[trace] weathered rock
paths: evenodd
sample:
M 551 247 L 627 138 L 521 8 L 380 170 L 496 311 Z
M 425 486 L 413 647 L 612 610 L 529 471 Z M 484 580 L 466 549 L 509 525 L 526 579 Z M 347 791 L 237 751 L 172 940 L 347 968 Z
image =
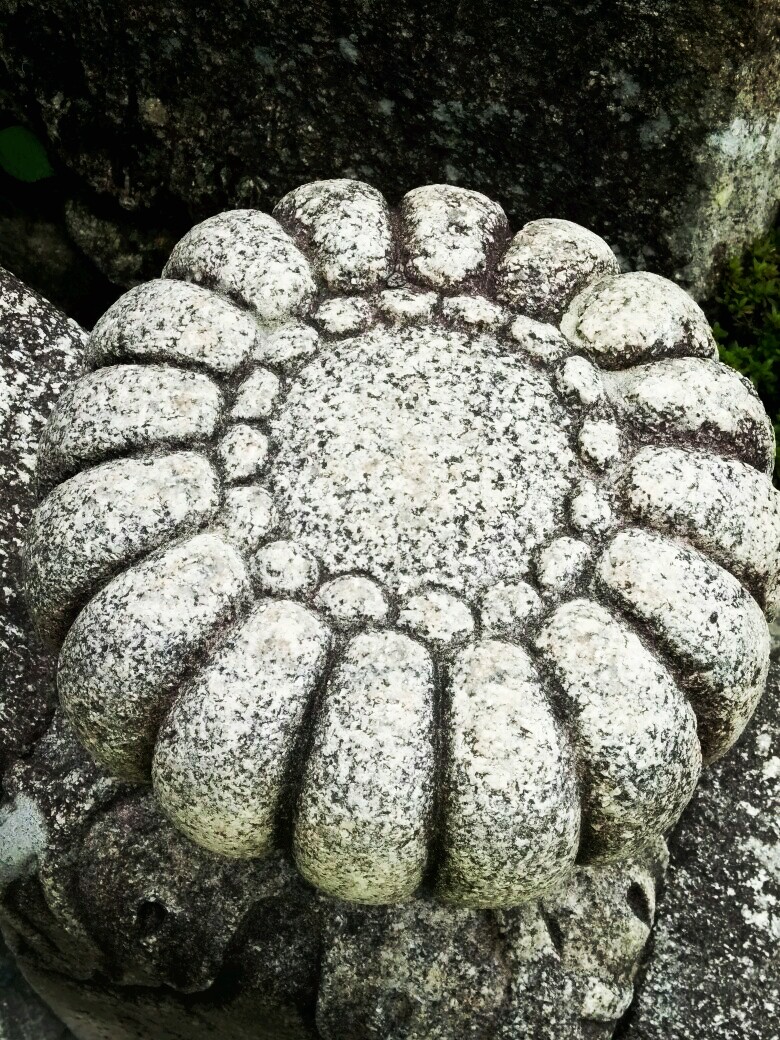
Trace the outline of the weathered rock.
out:
M 9 273 L 0 269 L 0 451 L 0 613 L 3 623 L 0 646 L 0 771 L 9 756 L 22 753 L 44 728 L 56 700 L 50 688 L 47 697 L 33 696 L 34 691 L 48 688 L 43 678 L 50 661 L 31 631 L 22 596 L 21 553 L 23 538 L 36 497 L 34 476 L 39 436 L 54 404 L 66 385 L 80 373 L 85 334 L 71 321 Z
M 597 229 L 633 268 L 651 267 L 675 278 L 698 295 L 708 291 L 718 258 L 737 251 L 770 221 L 777 197 L 780 143 L 777 0 L 700 0 L 543 5 L 524 0 L 489 7 L 438 0 L 421 10 L 418 0 L 400 0 L 392 5 L 280 2 L 203 7 L 195 20 L 185 0 L 146 0 L 118 9 L 106 0 L 4 0 L 0 8 L 4 101 L 44 133 L 57 164 L 66 173 L 73 196 L 67 220 L 76 240 L 107 274 L 126 285 L 150 275 L 144 265 L 161 254 L 160 239 L 181 234 L 190 223 L 230 206 L 270 206 L 292 187 L 316 177 L 363 177 L 395 201 L 416 184 L 441 181 L 478 189 L 501 201 L 516 226 L 553 214 Z
M 671 865 L 658 910 L 658 921 L 635 1005 L 621 1034 L 622 1040 L 689 1040 L 690 1036 L 726 1040 L 776 1040 L 780 1034 L 780 968 L 777 961 L 780 936 L 780 667 L 777 660 L 780 647 L 776 636 L 773 665 L 767 691 L 747 731 L 727 759 L 706 774 L 670 843 Z

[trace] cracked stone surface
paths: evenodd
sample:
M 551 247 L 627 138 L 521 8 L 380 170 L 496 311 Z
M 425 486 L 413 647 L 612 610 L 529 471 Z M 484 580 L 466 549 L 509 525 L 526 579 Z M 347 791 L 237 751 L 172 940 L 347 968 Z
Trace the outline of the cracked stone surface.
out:
M 127 293 L 99 322 L 85 349 L 90 371 L 64 393 L 40 441 L 40 502 L 29 528 L 25 554 L 29 606 L 40 635 L 57 650 L 59 700 L 76 734 L 97 764 L 118 780 L 146 784 L 173 825 L 212 852 L 236 858 L 286 853 L 322 894 L 366 904 L 392 905 L 419 894 L 470 909 L 509 909 L 555 891 L 576 868 L 642 855 L 671 829 L 693 793 L 702 764 L 723 756 L 745 727 L 763 690 L 770 653 L 766 619 L 777 587 L 780 511 L 769 477 L 773 431 L 748 384 L 724 374 L 704 313 L 679 287 L 653 274 L 623 274 L 604 240 L 565 220 L 536 221 L 513 236 L 501 206 L 475 192 L 440 184 L 413 189 L 395 210 L 369 185 L 344 178 L 302 185 L 269 214 L 239 209 L 207 219 L 177 243 L 160 280 Z M 716 478 L 727 465 L 736 472 L 725 513 Z M 710 399 L 721 420 L 715 437 L 702 405 Z

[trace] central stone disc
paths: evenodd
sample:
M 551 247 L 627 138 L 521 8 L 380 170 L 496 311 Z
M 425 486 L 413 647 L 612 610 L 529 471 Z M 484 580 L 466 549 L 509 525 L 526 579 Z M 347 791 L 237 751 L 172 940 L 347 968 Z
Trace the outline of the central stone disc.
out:
M 381 328 L 334 344 L 297 376 L 272 430 L 279 453 L 272 466 L 273 490 L 292 537 L 307 547 L 331 574 L 365 572 L 401 595 L 424 584 L 441 585 L 471 597 L 499 580 L 525 576 L 533 551 L 563 532 L 565 502 L 578 468 L 568 440 L 569 421 L 546 376 L 501 347 L 494 336 L 429 327 Z

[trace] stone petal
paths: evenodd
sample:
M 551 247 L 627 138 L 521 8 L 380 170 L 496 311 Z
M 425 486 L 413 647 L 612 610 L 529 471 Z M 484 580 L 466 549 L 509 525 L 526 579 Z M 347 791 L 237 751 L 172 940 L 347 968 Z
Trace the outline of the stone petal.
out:
M 632 616 L 647 625 L 681 673 L 681 681 L 692 700 L 697 715 L 699 735 L 706 760 L 722 756 L 741 733 L 752 714 L 764 688 L 769 662 L 769 631 L 760 607 L 736 578 L 694 550 L 656 534 L 631 529 L 618 534 L 601 559 L 598 569 L 601 582 Z
M 231 624 L 250 590 L 245 567 L 237 552 L 218 535 L 206 532 L 165 550 L 115 577 L 80 613 L 64 641 L 59 660 L 58 687 L 61 701 L 79 737 L 96 760 L 118 778 L 135 781 L 147 781 L 156 731 L 186 668 L 191 667 L 197 654 Z
M 387 205 L 381 193 L 366 183 L 350 179 L 332 179 L 308 183 L 288 193 L 276 206 L 273 214 L 290 233 L 305 240 L 308 250 L 313 254 L 315 267 L 330 289 L 340 292 L 353 292 L 373 289 L 389 275 L 393 249 L 392 236 Z
M 766 476 L 740 462 L 689 450 L 646 447 L 635 456 L 628 471 L 625 494 L 629 510 L 635 518 L 652 527 L 687 538 L 692 544 L 756 590 L 761 599 L 774 597 L 780 571 L 780 495 Z
M 619 274 L 620 268 L 614 253 L 603 239 L 580 225 L 562 219 L 538 219 L 527 224 L 513 238 L 498 267 L 496 280 L 499 299 L 530 318 L 557 325 L 564 311 L 575 295 L 600 276 Z
M 621 372 L 605 373 L 605 380 L 611 398 L 623 421 L 630 424 L 632 432 L 645 440 L 679 438 L 694 446 L 737 457 L 766 473 L 771 473 L 774 464 L 775 448 L 773 427 L 758 396 L 749 381 L 729 367 L 713 359 L 697 358 L 670 358 Z
M 392 903 L 410 896 L 421 883 L 427 855 L 427 833 L 433 787 L 433 665 L 428 652 L 403 634 L 388 632 L 358 635 L 347 647 L 329 682 L 305 773 L 295 831 L 295 858 L 304 878 L 335 897 L 363 903 Z
M 222 375 L 232 373 L 250 354 L 257 338 L 257 327 L 253 318 L 228 301 L 199 286 L 170 279 L 157 279 L 132 289 L 115 302 L 96 324 L 88 339 L 87 360 L 91 368 L 126 359 L 151 360 L 201 366 Z
M 551 709 L 542 682 L 528 654 L 520 648 L 500 641 L 487 641 L 463 650 L 453 663 L 447 727 L 448 767 L 445 782 L 445 826 L 443 862 L 438 882 L 439 894 L 448 901 L 475 908 L 511 906 L 525 901 L 561 882 L 573 868 L 579 842 L 580 808 L 572 749 Z
M 402 199 L 401 212 L 406 267 L 409 278 L 436 289 L 451 288 L 485 274 L 490 259 L 495 256 L 507 234 L 507 219 L 501 207 L 480 193 L 451 185 L 428 185 L 411 191 Z
M 620 858 L 635 854 L 671 827 L 677 820 L 695 788 L 702 762 L 693 710 L 667 670 L 628 627 L 595 602 L 579 599 L 561 605 L 545 623 L 535 643 L 554 673 L 567 706 L 567 716 L 584 776 L 583 847 L 581 857 L 588 861 Z
M 326 659 L 330 638 L 327 628 L 309 609 L 289 601 L 268 601 L 260 604 L 187 688 L 172 709 L 159 734 L 153 764 L 153 784 L 161 806 L 177 827 L 195 842 L 217 853 L 243 857 L 263 855 L 273 847 L 277 811 L 295 740 Z
M 585 348 L 602 367 L 619 368 L 662 357 L 677 356 L 717 357 L 717 348 L 708 322 L 702 310 L 688 294 L 673 282 L 648 272 L 633 272 L 628 274 L 604 277 L 587 288 L 575 298 L 561 320 L 561 331 L 575 343 Z
M 36 511 L 28 532 L 25 549 L 28 603 L 39 630 L 49 639 L 61 638 L 74 612 L 106 580 L 142 555 L 182 532 L 199 528 L 214 515 L 220 504 L 218 477 L 205 457 L 194 453 L 184 452 L 162 456 L 111 461 L 82 472 L 57 487 Z
M 216 385 L 205 375 L 165 366 L 127 364 L 105 368 L 83 376 L 59 400 L 41 440 L 38 464 L 39 486 L 47 488 L 82 468 L 111 456 L 143 449 L 187 443 L 211 438 L 222 415 L 222 396 Z
M 302 312 L 315 292 L 315 283 L 307 260 L 275 219 L 267 214 L 253 210 L 234 210 L 213 216 L 195 227 L 176 245 L 164 270 L 165 277 L 185 279 L 214 289 L 250 308 L 263 321 L 279 321 Z

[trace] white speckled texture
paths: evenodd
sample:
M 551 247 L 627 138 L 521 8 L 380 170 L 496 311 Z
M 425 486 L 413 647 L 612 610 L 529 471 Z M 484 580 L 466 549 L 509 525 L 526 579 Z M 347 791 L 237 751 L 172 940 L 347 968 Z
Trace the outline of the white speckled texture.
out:
M 602 275 L 619 274 L 619 264 L 613 252 L 601 238 L 584 228 L 568 221 L 547 218 L 531 222 L 515 235 L 499 265 L 497 281 L 499 299 L 514 306 L 528 317 L 557 325 L 570 300 L 583 288 Z
M 272 849 L 277 811 L 296 738 L 312 690 L 322 671 L 329 643 L 329 631 L 309 609 L 287 600 L 260 603 L 221 650 L 195 677 L 166 720 L 158 737 L 152 773 L 155 791 L 168 816 L 193 840 L 214 851 L 242 857 L 265 854 Z
M 575 343 L 590 351 L 596 360 L 608 368 L 616 368 L 670 356 L 689 356 L 709 358 L 716 356 L 716 345 L 708 323 L 700 307 L 676 284 L 648 272 L 636 272 L 623 275 L 615 275 L 598 280 L 575 297 L 561 321 L 561 331 Z
M 430 185 L 414 189 L 403 198 L 401 209 L 407 255 L 406 268 L 413 280 L 419 279 L 424 285 L 439 289 L 455 286 L 483 274 L 491 255 L 495 255 L 507 232 L 507 219 L 500 206 L 477 192 L 450 185 Z
M 28 598 L 40 628 L 60 648 L 60 697 L 85 747 L 106 769 L 125 779 L 148 783 L 153 759 L 157 797 L 179 828 L 215 852 L 251 858 L 284 847 L 310 882 L 339 898 L 379 904 L 404 900 L 419 891 L 463 906 L 514 906 L 562 883 L 574 865 L 626 857 L 652 846 L 675 821 L 693 790 L 701 761 L 724 753 L 746 723 L 764 684 L 768 638 L 765 618 L 778 602 L 780 508 L 767 474 L 773 447 L 772 429 L 749 385 L 719 363 L 703 313 L 679 288 L 650 274 L 619 275 L 608 247 L 589 232 L 561 221 L 535 221 L 512 240 L 501 208 L 478 193 L 446 185 L 410 191 L 394 214 L 370 186 L 340 179 L 295 189 L 271 216 L 241 210 L 204 221 L 177 245 L 164 278 L 126 294 L 98 324 L 89 344 L 93 370 L 64 395 L 42 444 L 39 476 L 44 497 L 27 539 Z M 602 996 L 612 1015 L 621 998 Z
M 571 871 L 578 850 L 581 812 L 573 757 L 569 743 L 551 708 L 549 697 L 528 653 L 519 647 L 496 641 L 485 641 L 461 651 L 452 665 L 448 719 L 448 767 L 444 810 L 445 852 L 439 884 L 440 895 L 471 907 L 513 906 L 527 897 L 555 888 Z
M 329 682 L 302 786 L 294 843 L 296 861 L 304 877 L 338 898 L 370 903 L 386 903 L 408 898 L 419 886 L 427 860 L 426 841 L 433 791 L 434 756 L 432 715 L 433 663 L 425 648 L 399 633 L 360 634 L 350 643 Z

